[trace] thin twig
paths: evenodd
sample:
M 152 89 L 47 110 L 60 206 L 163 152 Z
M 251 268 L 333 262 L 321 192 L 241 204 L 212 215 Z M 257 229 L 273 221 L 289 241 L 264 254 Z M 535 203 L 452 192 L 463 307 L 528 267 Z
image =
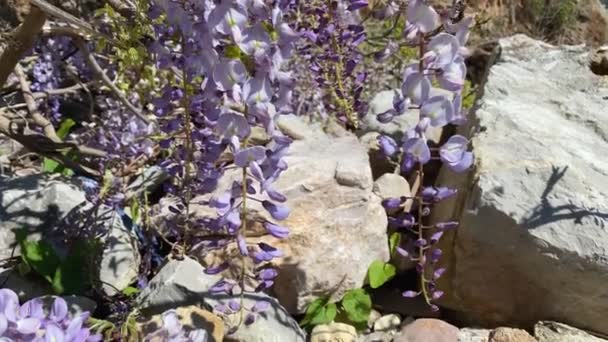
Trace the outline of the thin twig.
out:
M 32 47 L 37 36 L 41 30 L 46 20 L 46 14 L 34 7 L 33 7 L 23 22 L 9 39 L 8 44 L 0 57 L 0 87 L 4 86 L 9 76 L 13 71 L 15 67 L 24 54 Z
M 74 42 L 83 54 L 87 62 L 93 71 L 103 82 L 117 97 L 129 110 L 139 118 L 146 123 L 150 123 L 150 119 L 147 117 L 129 101 L 125 94 L 113 83 L 98 63 L 94 56 L 90 51 L 82 38 L 78 37 Z

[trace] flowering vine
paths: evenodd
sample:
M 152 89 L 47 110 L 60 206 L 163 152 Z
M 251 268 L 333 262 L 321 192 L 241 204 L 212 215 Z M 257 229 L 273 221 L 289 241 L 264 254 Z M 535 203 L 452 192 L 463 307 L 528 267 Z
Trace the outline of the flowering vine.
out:
M 249 324 L 255 320 L 255 312 L 262 312 L 263 306 L 243 309 L 243 296 L 247 280 L 255 280 L 258 284 L 254 291 L 262 291 L 271 286 L 277 273 L 269 264 L 273 259 L 282 255 L 281 251 L 266 243 L 249 243 L 246 230 L 254 224 L 261 224 L 269 235 L 279 238 L 287 237 L 288 229 L 277 223 L 289 217 L 289 209 L 283 204 L 287 198 L 275 189 L 273 184 L 287 167 L 284 157 L 292 140 L 275 127 L 275 118 L 291 106 L 292 75 L 281 68 L 291 56 L 294 43 L 299 36 L 284 20 L 283 6 L 262 1 L 236 0 L 208 1 L 157 1 L 150 9 L 150 17 L 166 19 L 154 25 L 156 40 L 149 45 L 149 50 L 156 58 L 157 66 L 167 77 L 163 90 L 151 100 L 163 137 L 159 143 L 164 154 L 170 156 L 160 164 L 175 178 L 168 190 L 178 201 L 171 209 L 186 219 L 181 224 L 174 226 L 175 236 L 182 240 L 182 254 L 195 244 L 210 252 L 219 247 L 234 245 L 238 254 L 219 264 L 206 268 L 209 274 L 221 273 L 238 260 L 243 270 L 233 279 L 225 277 L 213 287 L 212 291 L 240 295 L 241 299 L 215 309 L 226 314 L 240 312 L 242 322 Z M 231 177 L 231 186 L 222 194 L 214 196 L 205 203 L 217 211 L 216 217 L 193 218 L 188 207 L 195 196 L 209 194 L 216 190 L 221 177 Z M 262 128 L 270 139 L 268 145 L 255 145 L 251 138 L 253 127 Z M 255 201 L 269 213 L 267 218 L 252 217 L 250 207 Z M 245 258 L 256 264 L 253 274 L 246 272 Z M 200 238 L 202 230 L 220 239 Z
M 414 297 L 422 295 L 435 311 L 439 309 L 433 302 L 440 298 L 444 293 L 437 288 L 436 282 L 444 272 L 446 268 L 436 266 L 443 252 L 436 245 L 445 231 L 457 227 L 457 222 L 440 222 L 433 225 L 425 225 L 425 217 L 429 216 L 432 205 L 454 195 L 457 190 L 444 187 L 424 186 L 424 166 L 432 160 L 439 160 L 453 172 L 464 172 L 473 164 L 473 154 L 467 151 L 468 140 L 464 136 L 457 135 L 451 136 L 440 148 L 431 148 L 426 134 L 430 127 L 443 127 L 449 124 L 457 125 L 463 123 L 465 119 L 461 103 L 466 71 L 464 60 L 465 48 L 464 48 L 472 22 L 469 17 L 457 22 L 447 16 L 443 19 L 432 7 L 421 0 L 414 0 L 409 2 L 407 10 L 407 20 L 404 35 L 407 45 L 419 48 L 418 60 L 408 65 L 405 70 L 401 92 L 395 92 L 392 109 L 378 115 L 378 121 L 389 122 L 396 116 L 405 115 L 412 109 L 419 110 L 419 123 L 405 133 L 403 140 L 400 145 L 390 137 L 382 135 L 377 138 L 384 155 L 399 158 L 401 174 L 409 175 L 414 174 L 420 187 L 414 196 L 388 199 L 383 202 L 384 206 L 392 211 L 401 207 L 407 202 L 413 200 L 414 204 L 412 212 L 400 212 L 389 219 L 390 227 L 402 232 L 407 237 L 405 247 L 398 247 L 396 251 L 415 262 L 420 281 L 418 291 L 407 291 L 402 294 L 406 297 Z
M 92 334 L 90 330 L 85 324 L 89 316 L 88 311 L 74 316 L 68 314 L 68 306 L 65 300 L 59 297 L 55 298 L 50 309 L 45 311 L 42 298 L 34 298 L 20 305 L 17 294 L 9 289 L 0 289 L 0 335 L 3 341 L 48 341 L 87 342 L 102 341 L 101 336 Z

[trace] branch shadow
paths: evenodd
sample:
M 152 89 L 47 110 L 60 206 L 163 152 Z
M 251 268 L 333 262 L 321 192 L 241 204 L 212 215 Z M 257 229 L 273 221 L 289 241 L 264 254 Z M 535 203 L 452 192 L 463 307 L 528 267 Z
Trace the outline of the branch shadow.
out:
M 549 198 L 550 194 L 558 183 L 564 176 L 568 169 L 568 165 L 561 169 L 552 165 L 552 173 L 540 198 L 540 202 L 536 207 L 532 209 L 528 217 L 524 218 L 522 226 L 527 229 L 532 229 L 555 222 L 565 220 L 572 220 L 574 224 L 579 225 L 583 224 L 583 219 L 588 217 L 592 219 L 595 224 L 604 228 L 608 219 L 608 213 L 601 212 L 595 208 L 588 208 L 574 204 L 569 198 L 569 204 L 564 204 L 556 206 L 550 203 Z

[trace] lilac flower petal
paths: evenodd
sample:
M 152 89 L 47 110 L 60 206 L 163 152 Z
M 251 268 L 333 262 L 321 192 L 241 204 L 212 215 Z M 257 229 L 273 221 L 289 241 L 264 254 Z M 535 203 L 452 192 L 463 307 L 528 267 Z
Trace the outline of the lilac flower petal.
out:
M 380 148 L 381 151 L 384 155 L 389 157 L 394 155 L 397 151 L 398 147 L 397 144 L 391 137 L 383 135 L 379 135 L 381 136 L 378 136 L 378 141 Z
M 425 139 L 421 138 L 411 138 L 406 141 L 403 146 L 404 151 L 413 156 L 416 161 L 422 164 L 426 164 L 430 160 L 431 156 L 430 150 L 427 144 Z
M 262 204 L 265 209 L 269 212 L 274 219 L 279 220 L 279 221 L 284 220 L 289 216 L 290 212 L 289 208 L 285 206 L 279 205 L 277 205 L 269 201 L 263 201 Z
M 429 42 L 427 55 L 433 55 L 433 67 L 442 69 L 446 66 L 452 63 L 458 54 L 459 48 L 459 44 L 457 40 L 453 35 L 446 33 L 440 33 L 432 38 L 430 42 Z
M 269 309 L 270 307 L 270 302 L 263 300 L 259 301 L 257 301 L 251 309 L 252 312 L 259 313 L 263 312 Z
M 68 311 L 68 307 L 66 302 L 63 298 L 57 297 L 54 301 L 51 309 L 50 316 L 51 319 L 56 322 L 60 322 L 62 320 L 67 317 Z
M 437 243 L 441 238 L 444 232 L 440 230 L 432 235 L 429 240 L 431 244 Z
M 220 133 L 226 137 L 237 136 L 241 138 L 244 138 L 250 135 L 251 131 L 250 125 L 247 121 L 244 116 L 233 113 L 225 113 L 219 117 L 217 123 L 217 127 Z
M 4 336 L 4 334 L 8 327 L 8 321 L 4 314 L 5 313 L 0 312 L 0 336 Z
M 45 342 L 64 342 L 65 340 L 65 336 L 64 332 L 60 327 L 55 324 L 51 323 L 47 323 L 45 327 Z
M 436 96 L 431 98 L 423 104 L 420 110 L 420 114 L 422 117 L 426 117 L 430 119 L 431 126 L 436 127 L 441 127 L 445 126 L 448 122 L 448 118 L 452 116 L 453 109 L 452 104 L 450 100 L 443 96 Z
M 163 328 L 166 329 L 170 337 L 173 337 L 179 335 L 183 328 L 181 322 L 180 324 L 179 318 L 175 310 L 169 310 L 162 313 Z
M 228 307 L 233 311 L 239 311 L 241 308 L 241 306 L 239 302 L 235 300 L 231 300 L 230 302 L 229 300 Z
M 252 162 L 261 162 L 266 156 L 266 148 L 259 146 L 253 146 L 255 147 L 246 148 L 239 151 L 235 154 L 234 159 L 235 165 L 239 167 L 246 167 Z
M 277 238 L 282 239 L 286 238 L 289 234 L 289 232 L 288 228 L 272 223 L 268 221 L 264 223 L 264 226 L 268 233 Z
M 31 317 L 33 318 L 26 318 L 18 320 L 16 328 L 19 333 L 27 335 L 28 334 L 32 334 L 36 332 L 41 325 L 42 323 L 40 319 Z
M 445 273 L 446 269 L 444 268 L 439 268 L 435 270 L 433 274 L 433 278 L 434 280 L 438 279 Z
M 407 21 L 414 26 L 423 33 L 428 33 L 432 31 L 439 26 L 440 22 L 440 18 L 436 11 L 430 6 L 425 4 L 424 0 L 412 0 L 408 2 L 407 17 Z
M 403 297 L 412 298 L 416 297 L 421 294 L 419 292 L 411 291 L 406 291 L 402 293 L 402 295 Z
M 249 250 L 248 252 L 247 244 L 245 239 L 241 234 L 237 235 L 237 244 L 241 255 L 245 256 L 249 255 Z
M 431 87 L 431 83 L 428 77 L 418 72 L 414 72 L 406 77 L 402 86 L 402 93 L 410 99 L 412 104 L 416 105 L 420 105 L 428 99 L 430 93 Z
M 275 269 L 271 268 L 266 268 L 262 270 L 261 270 L 259 274 L 259 278 L 263 280 L 271 280 L 277 277 L 278 273 Z

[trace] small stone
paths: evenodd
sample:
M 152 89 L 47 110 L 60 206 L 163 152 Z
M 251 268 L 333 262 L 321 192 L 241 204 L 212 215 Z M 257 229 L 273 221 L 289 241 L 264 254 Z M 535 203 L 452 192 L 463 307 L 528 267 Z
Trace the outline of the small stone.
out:
M 374 332 L 372 333 L 366 334 L 359 336 L 358 341 L 359 342 L 391 342 L 393 337 L 393 334 L 386 332 Z
M 125 226 L 121 217 L 112 209 L 111 216 L 108 234 L 102 238 L 104 243 L 101 258 L 99 271 L 99 278 L 102 283 L 102 288 L 105 293 L 110 296 L 115 295 L 118 291 L 122 291 L 135 281 L 139 273 L 139 266 L 141 257 L 139 253 L 137 239 Z
M 207 342 L 219 342 L 223 341 L 225 328 L 222 319 L 210 312 L 193 305 L 189 306 L 179 307 L 175 309 L 180 321 L 186 332 L 193 330 L 201 329 L 207 332 Z M 162 327 L 162 314 L 158 314 L 150 317 L 143 316 L 138 319 L 138 328 L 142 336 L 148 337 L 145 341 L 154 342 L 164 342 L 165 340 L 161 336 L 153 334 Z
M 403 196 L 408 197 L 412 196 L 410 186 L 406 179 L 397 174 L 392 173 L 388 173 L 383 175 L 374 182 L 373 192 L 383 200 L 391 198 L 399 198 Z M 413 202 L 412 200 L 407 200 L 403 207 L 405 212 L 409 211 Z M 392 210 L 388 210 L 389 214 L 397 211 L 400 209 L 394 209 Z
M 593 73 L 597 75 L 604 76 L 608 75 L 608 46 L 605 46 L 598 49 L 593 53 L 590 64 L 590 68 Z
M 417 319 L 416 321 L 402 328 L 398 335 L 397 334 L 393 340 L 395 342 L 427 342 L 431 341 L 436 342 L 457 342 L 459 329 L 456 327 L 443 321 L 436 319 Z
M 353 342 L 357 341 L 357 333 L 355 328 L 347 324 L 341 323 L 333 323 L 326 325 L 319 325 L 314 327 L 311 334 L 310 338 L 310 342 Z
M 487 329 L 482 329 L 464 328 L 460 330 L 458 336 L 458 342 L 488 342 L 491 330 Z
M 374 331 L 381 332 L 388 332 L 393 330 L 397 330 L 401 324 L 401 319 L 398 315 L 394 314 L 390 314 L 382 317 L 377 320 L 374 324 Z
M 376 310 L 374 309 L 372 309 L 368 318 L 367 325 L 370 328 L 372 328 L 377 320 L 382 317 L 382 314 Z
M 373 178 L 377 179 L 384 174 L 397 172 L 399 168 L 397 164 L 392 162 L 385 156 L 381 153 L 379 147 L 378 138 L 380 134 L 376 132 L 369 132 L 360 137 L 359 139 L 362 145 L 367 148 L 370 164 L 372 171 Z
M 539 342 L 608 342 L 606 339 L 596 337 L 582 330 L 574 328 L 562 323 L 547 321 L 541 321 L 534 326 L 534 333 Z
M 490 334 L 489 338 L 489 342 L 536 342 L 536 339 L 527 332 L 525 330 L 519 329 L 501 327 L 496 329 L 492 332 Z

